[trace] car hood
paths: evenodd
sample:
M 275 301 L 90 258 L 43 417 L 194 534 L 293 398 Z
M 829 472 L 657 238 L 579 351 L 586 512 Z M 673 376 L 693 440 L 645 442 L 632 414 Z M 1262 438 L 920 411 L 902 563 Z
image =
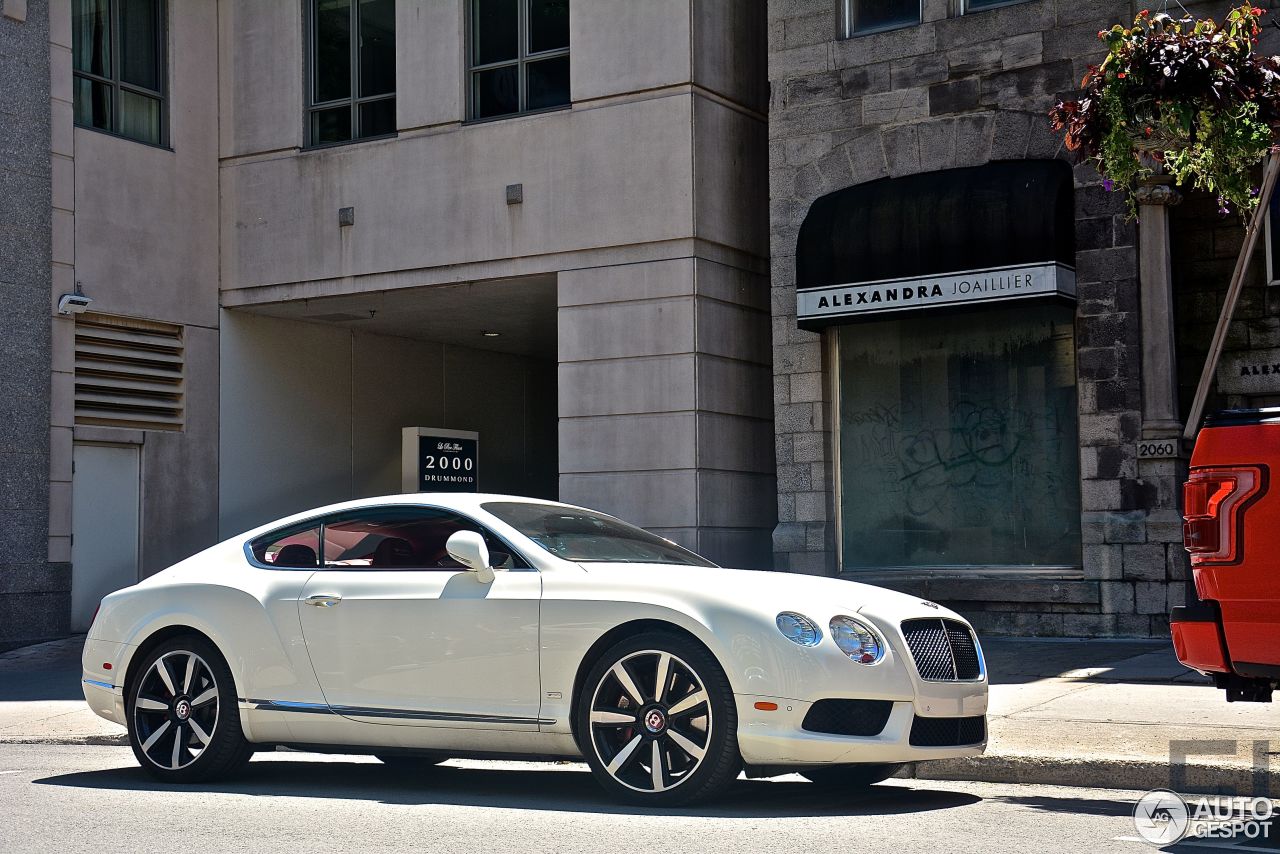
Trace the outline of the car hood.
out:
M 891 621 L 920 617 L 964 619 L 948 609 L 917 597 L 873 585 L 836 578 L 772 571 L 656 564 L 586 562 L 580 565 L 595 578 L 635 589 L 651 589 L 669 594 L 680 592 L 776 614 L 781 611 L 797 611 L 823 621 L 836 613 L 861 613 Z

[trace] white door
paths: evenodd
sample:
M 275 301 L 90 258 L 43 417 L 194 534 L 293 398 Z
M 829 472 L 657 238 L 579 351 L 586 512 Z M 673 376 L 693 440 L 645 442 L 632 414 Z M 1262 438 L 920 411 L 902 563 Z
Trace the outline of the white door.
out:
M 300 597 L 299 614 L 309 655 L 327 703 L 338 713 L 365 723 L 537 730 L 540 704 L 539 657 L 540 574 L 497 551 L 508 548 L 474 521 L 446 509 L 399 505 L 352 510 L 323 519 L 320 550 L 324 564 L 309 577 Z M 447 557 L 447 538 L 459 530 L 474 530 L 485 534 L 500 569 L 488 585 Z M 278 551 L 273 562 L 290 561 L 282 565 L 315 566 L 317 550 L 298 542 Z
M 73 451 L 72 555 L 71 628 L 77 632 L 87 631 L 100 600 L 109 593 L 137 582 L 139 577 L 140 459 L 137 446 L 75 445 Z
M 300 611 L 307 647 L 326 701 L 341 715 L 367 723 L 525 730 L 537 730 L 539 709 L 538 618 L 541 578 L 536 571 L 497 571 L 494 582 L 483 585 L 473 572 L 438 570 L 377 571 L 322 568 L 310 577 L 302 593 Z

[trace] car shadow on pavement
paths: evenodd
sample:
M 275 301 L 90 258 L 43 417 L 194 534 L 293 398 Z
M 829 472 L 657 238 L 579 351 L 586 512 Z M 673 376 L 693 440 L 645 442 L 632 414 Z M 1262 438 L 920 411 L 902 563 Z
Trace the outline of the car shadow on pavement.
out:
M 1071 814 L 1079 814 L 1101 816 L 1130 816 L 1133 812 L 1133 803 L 1125 800 L 1109 800 L 1045 796 L 997 796 L 987 800 L 1049 812 Z
M 35 784 L 124 791 L 216 793 L 277 797 L 363 799 L 398 805 L 480 806 L 507 809 L 566 811 L 624 815 L 636 814 L 732 818 L 885 815 L 906 814 L 951 809 L 976 803 L 982 799 L 968 793 L 913 788 L 910 781 L 898 781 L 848 793 L 799 780 L 737 780 L 724 798 L 712 803 L 676 808 L 634 807 L 611 800 L 582 766 L 569 764 L 536 770 L 442 766 L 414 772 L 396 771 L 376 762 L 304 762 L 258 758 L 236 780 L 182 787 L 157 782 L 136 767 L 69 773 L 33 780 Z

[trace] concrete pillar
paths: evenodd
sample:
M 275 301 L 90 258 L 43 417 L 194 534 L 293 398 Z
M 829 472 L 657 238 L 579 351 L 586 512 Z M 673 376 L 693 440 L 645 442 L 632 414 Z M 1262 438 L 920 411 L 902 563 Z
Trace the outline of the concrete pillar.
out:
M 1178 437 L 1182 427 L 1178 414 L 1177 384 L 1168 217 L 1168 208 L 1179 203 L 1183 199 L 1167 177 L 1157 177 L 1137 188 L 1135 195 L 1138 203 L 1140 224 L 1138 229 L 1142 342 L 1142 438 Z
M 558 369 L 560 500 L 601 509 L 654 531 L 730 567 L 763 568 L 772 564 L 770 533 L 776 519 L 771 411 L 767 293 L 760 275 L 700 258 L 677 259 L 560 272 L 558 288 Z
M 1174 315 L 1172 297 L 1168 209 L 1183 199 L 1167 177 L 1159 176 L 1136 189 L 1140 223 L 1138 230 L 1140 303 L 1142 342 L 1142 439 L 1168 439 L 1174 455 L 1145 455 L 1139 447 L 1138 470 L 1145 519 L 1146 547 L 1152 561 L 1138 586 L 1159 605 L 1156 613 L 1167 613 L 1167 609 L 1194 596 L 1182 543 L 1181 486 L 1187 472 L 1181 449 L 1182 424 L 1179 418 Z M 1164 567 L 1159 565 L 1162 552 Z

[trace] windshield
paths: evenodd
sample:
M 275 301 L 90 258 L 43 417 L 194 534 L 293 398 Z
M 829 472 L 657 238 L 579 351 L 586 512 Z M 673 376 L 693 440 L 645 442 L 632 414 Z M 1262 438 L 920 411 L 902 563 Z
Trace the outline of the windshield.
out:
M 663 538 L 609 516 L 589 511 L 551 505 L 517 502 L 494 502 L 482 505 L 485 510 L 514 528 L 553 555 L 567 560 L 583 562 L 606 562 L 651 563 L 714 567 L 713 563 Z

